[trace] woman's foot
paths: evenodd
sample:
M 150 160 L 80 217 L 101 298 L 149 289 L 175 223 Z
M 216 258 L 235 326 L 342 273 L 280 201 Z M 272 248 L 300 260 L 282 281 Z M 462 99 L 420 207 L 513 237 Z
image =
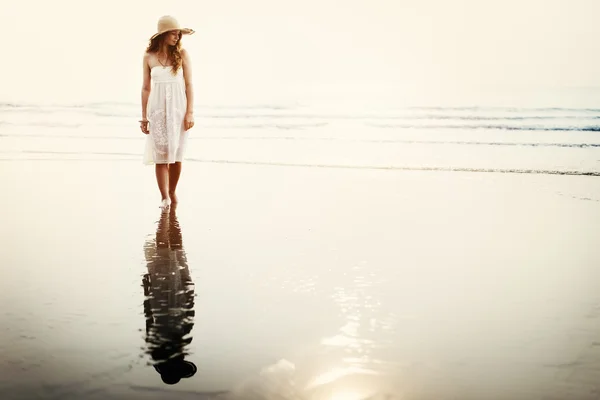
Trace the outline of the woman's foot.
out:
M 162 199 L 160 204 L 159 207 L 164 209 L 169 207 L 171 203 L 171 199 L 167 198 L 163 198 L 165 199 Z
M 176 192 L 170 192 L 169 195 L 170 198 L 172 203 L 178 203 L 178 198 L 176 194 L 174 193 Z

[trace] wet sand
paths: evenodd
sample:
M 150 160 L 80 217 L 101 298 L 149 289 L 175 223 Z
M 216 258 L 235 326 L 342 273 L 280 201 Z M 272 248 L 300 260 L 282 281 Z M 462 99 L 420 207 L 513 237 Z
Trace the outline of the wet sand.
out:
M 4 399 L 134 399 L 138 398 L 317 399 L 353 400 L 372 399 L 600 399 L 600 181 L 597 177 L 471 172 L 408 171 L 201 163 L 185 163 L 181 181 L 179 206 L 172 213 L 160 214 L 152 169 L 130 160 L 20 160 L 0 161 L 3 194 L 0 198 L 1 225 L 0 334 L 0 397 Z M 170 376 L 180 374 L 177 384 L 165 384 L 159 372 L 168 357 L 180 357 Z

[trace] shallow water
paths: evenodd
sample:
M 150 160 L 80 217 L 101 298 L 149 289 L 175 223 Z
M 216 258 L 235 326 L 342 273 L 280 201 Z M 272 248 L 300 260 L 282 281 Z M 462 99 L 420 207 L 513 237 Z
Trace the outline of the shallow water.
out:
M 0 394 L 7 399 L 185 398 L 328 399 L 400 398 L 405 399 L 522 399 L 545 398 L 596 399 L 600 370 L 600 283 L 598 237 L 600 186 L 595 177 L 293 168 L 189 163 L 182 176 L 181 205 L 165 214 L 158 210 L 152 172 L 131 161 L 3 161 L 1 177 L 14 196 L 2 197 L 2 257 L 0 363 Z M 166 385 L 157 370 L 161 364 L 171 370 Z
M 587 108 L 433 108 L 345 112 L 283 107 L 203 108 L 191 140 L 180 188 L 181 204 L 163 213 L 159 208 L 152 168 L 141 166 L 142 136 L 131 123 L 133 108 L 112 104 L 51 108 L 4 105 L 0 109 L 0 174 L 5 195 L 0 197 L 0 275 L 0 399 L 90 399 L 185 398 L 348 400 L 381 399 L 600 399 L 600 236 L 600 139 L 593 129 L 599 110 Z

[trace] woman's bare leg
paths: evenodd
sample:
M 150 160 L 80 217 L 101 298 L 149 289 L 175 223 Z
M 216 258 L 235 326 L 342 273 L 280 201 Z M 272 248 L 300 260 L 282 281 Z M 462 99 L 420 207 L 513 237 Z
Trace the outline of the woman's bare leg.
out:
M 178 183 L 182 168 L 182 162 L 177 162 L 169 164 L 168 173 L 168 193 L 170 198 L 173 203 L 177 203 L 178 199 L 176 195 L 176 188 Z
M 169 193 L 169 164 L 155 164 L 155 170 L 158 187 L 160 191 L 161 195 L 162 204 L 167 203 L 166 206 L 170 202 Z

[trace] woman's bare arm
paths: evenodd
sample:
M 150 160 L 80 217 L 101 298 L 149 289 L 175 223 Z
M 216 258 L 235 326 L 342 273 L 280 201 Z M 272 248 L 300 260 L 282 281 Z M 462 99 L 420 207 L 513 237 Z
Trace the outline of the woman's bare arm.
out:
M 146 52 L 143 59 L 143 82 L 141 94 L 142 110 L 142 119 L 145 120 L 147 119 L 147 104 L 149 96 L 151 89 L 151 77 L 149 63 L 149 59 L 150 55 Z
M 188 52 L 184 49 L 181 50 L 182 60 L 183 72 L 185 83 L 187 102 L 186 114 L 185 119 L 185 130 L 190 129 L 194 123 L 193 114 L 194 98 L 192 76 L 192 69 L 190 57 Z

